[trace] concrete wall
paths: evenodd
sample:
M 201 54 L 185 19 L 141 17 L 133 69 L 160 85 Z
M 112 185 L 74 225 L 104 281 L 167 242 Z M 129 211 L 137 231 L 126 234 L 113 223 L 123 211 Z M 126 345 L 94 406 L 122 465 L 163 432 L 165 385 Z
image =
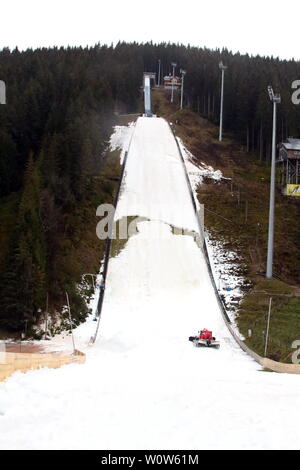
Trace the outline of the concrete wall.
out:
M 278 362 L 271 360 L 267 358 L 261 358 L 261 365 L 266 369 L 272 370 L 272 371 L 280 373 L 299 374 L 300 374 L 300 364 L 290 364 Z
M 15 371 L 26 372 L 30 370 L 37 369 L 44 367 L 53 368 L 57 368 L 67 364 L 75 363 L 82 364 L 85 362 L 86 357 L 81 351 L 76 350 L 74 354 L 54 354 L 48 353 L 44 354 L 34 353 L 12 353 L 2 352 L 0 355 L 0 381 L 4 380 L 8 377 L 12 375 Z

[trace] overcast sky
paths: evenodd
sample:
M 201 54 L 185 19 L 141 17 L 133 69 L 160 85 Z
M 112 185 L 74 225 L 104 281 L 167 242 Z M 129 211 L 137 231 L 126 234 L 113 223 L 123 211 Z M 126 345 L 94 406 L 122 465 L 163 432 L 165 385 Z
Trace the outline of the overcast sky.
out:
M 34 48 L 45 46 L 92 45 L 98 42 L 110 44 L 120 40 L 144 42 L 151 39 L 155 42 L 168 41 L 212 48 L 225 48 L 243 53 L 278 56 L 282 58 L 291 58 L 300 59 L 299 20 L 300 16 L 300 0 L 271 1 L 267 0 L 204 0 L 148 0 L 80 0 L 6 0 L 1 5 L 0 48 L 7 46 L 11 48 L 18 46 L 19 49 Z

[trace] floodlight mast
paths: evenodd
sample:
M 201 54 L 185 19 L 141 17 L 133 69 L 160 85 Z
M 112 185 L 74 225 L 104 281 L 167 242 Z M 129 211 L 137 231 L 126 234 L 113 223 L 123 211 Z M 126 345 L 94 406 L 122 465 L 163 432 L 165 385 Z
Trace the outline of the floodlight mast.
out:
M 281 103 L 281 96 L 278 92 L 278 94 L 274 94 L 274 92 L 272 86 L 268 86 L 268 91 L 270 99 L 273 103 L 275 102 L 277 104 Z
M 183 97 L 184 81 L 184 77 L 186 73 L 186 71 L 182 69 L 180 69 L 181 75 L 181 102 L 180 109 L 183 109 Z
M 162 60 L 158 59 L 158 67 L 159 65 L 158 70 L 158 87 L 160 87 L 160 85 L 161 77 L 160 79 L 161 73 L 161 61 Z
M 273 262 L 274 240 L 274 226 L 275 204 L 275 186 L 276 166 L 275 162 L 276 158 L 276 134 L 277 104 L 281 103 L 281 96 L 279 93 L 275 95 L 272 86 L 268 86 L 268 91 L 270 99 L 273 104 L 273 121 L 272 144 L 272 152 L 271 171 L 270 192 L 269 215 L 268 242 L 267 263 L 266 278 L 272 279 L 273 275 Z
M 269 97 L 272 102 L 274 101 L 274 92 L 272 87 L 270 86 L 268 86 L 267 90 L 268 88 L 268 91 Z
M 221 96 L 220 115 L 220 122 L 219 135 L 219 139 L 220 143 L 222 141 L 223 125 L 223 110 L 224 92 L 224 73 L 225 71 L 228 67 L 224 65 L 223 64 L 222 60 L 219 64 L 219 69 L 220 69 L 222 74 L 221 87 Z
M 171 99 L 171 103 L 173 103 L 174 97 L 174 83 L 175 73 L 175 69 L 177 65 L 177 63 L 173 62 L 171 64 L 173 69 L 172 78 L 172 86 Z

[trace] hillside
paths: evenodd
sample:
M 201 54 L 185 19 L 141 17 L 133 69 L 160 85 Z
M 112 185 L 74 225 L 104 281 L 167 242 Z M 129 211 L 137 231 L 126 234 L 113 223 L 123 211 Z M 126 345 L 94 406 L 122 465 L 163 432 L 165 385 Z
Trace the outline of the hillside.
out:
M 76 325 L 84 320 L 88 312 L 86 301 L 91 292 L 91 283 L 82 283 L 83 273 L 98 272 L 104 244 L 96 237 L 95 228 L 97 223 L 96 208 L 101 203 L 112 202 L 120 168 L 118 154 L 109 152 L 108 140 L 116 120 L 115 112 L 135 110 L 139 95 L 139 77 L 129 71 L 120 78 L 119 69 L 125 66 L 126 58 L 113 48 L 96 46 L 92 48 L 47 48 L 20 52 L 5 49 L 0 52 L 0 76 L 7 84 L 7 104 L 1 107 L 0 120 L 0 296 L 0 334 L 19 337 L 25 329 L 28 336 L 36 335 L 35 327 L 44 321 L 46 307 L 53 321 L 54 332 L 66 319 L 62 313 L 67 291 L 71 301 L 73 320 Z

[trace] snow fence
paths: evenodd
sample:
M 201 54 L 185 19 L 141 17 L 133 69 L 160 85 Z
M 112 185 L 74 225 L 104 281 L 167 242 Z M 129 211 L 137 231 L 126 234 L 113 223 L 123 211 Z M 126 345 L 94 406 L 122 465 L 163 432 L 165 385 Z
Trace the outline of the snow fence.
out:
M 205 236 L 198 213 L 194 194 L 182 152 L 174 130 L 169 123 L 170 129 L 175 139 L 183 166 L 192 202 L 198 222 L 200 232 L 203 242 L 203 250 L 211 280 L 220 308 L 224 321 L 231 334 L 243 351 L 251 357 L 265 369 L 271 370 L 275 372 L 294 374 L 300 374 L 300 364 L 290 364 L 278 362 L 267 358 L 262 357 L 249 348 L 239 337 L 234 330 L 232 326 L 225 307 L 218 290 L 215 281 L 211 265 L 206 242 Z
M 85 354 L 77 350 L 75 350 L 73 354 L 39 353 L 21 353 L 1 352 L 0 359 L 0 381 L 3 381 L 17 371 L 25 373 L 31 370 L 43 368 L 58 368 L 64 365 L 70 364 L 72 363 L 83 364 L 86 359 Z

